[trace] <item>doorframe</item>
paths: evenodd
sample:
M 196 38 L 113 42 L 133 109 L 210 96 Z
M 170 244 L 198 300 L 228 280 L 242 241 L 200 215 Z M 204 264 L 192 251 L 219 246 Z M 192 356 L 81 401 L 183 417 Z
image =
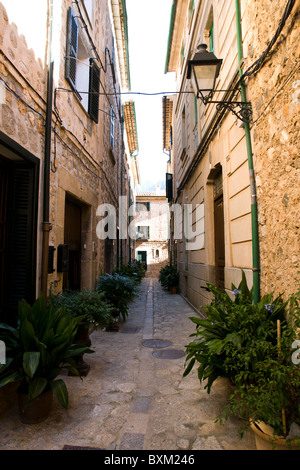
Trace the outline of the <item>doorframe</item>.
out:
M 9 165 L 13 167 L 26 167 L 32 171 L 33 193 L 31 210 L 32 220 L 31 254 L 31 261 L 30 277 L 27 301 L 32 303 L 36 299 L 37 291 L 37 281 L 38 277 L 37 273 L 38 227 L 39 203 L 39 190 L 40 168 L 40 159 L 38 158 L 0 130 L 0 152 Z

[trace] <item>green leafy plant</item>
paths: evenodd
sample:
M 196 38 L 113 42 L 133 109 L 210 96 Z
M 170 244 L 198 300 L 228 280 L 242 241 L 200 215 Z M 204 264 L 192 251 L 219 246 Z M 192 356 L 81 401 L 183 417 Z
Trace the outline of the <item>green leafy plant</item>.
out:
M 275 298 L 272 294 L 265 295 L 258 303 L 254 305 L 252 289 L 248 289 L 244 272 L 239 287 L 231 286 L 234 298 L 208 284 L 208 288 L 214 297 L 210 305 L 205 308 L 206 318 L 191 317 L 196 326 L 196 334 L 190 335 L 196 338 L 186 346 L 187 364 L 184 375 L 188 375 L 194 366 L 198 364 L 198 375 L 200 382 L 207 381 L 205 386 L 209 394 L 214 381 L 219 377 L 228 377 L 236 387 L 224 411 L 223 418 L 228 416 L 228 412 L 246 419 L 245 424 L 249 424 L 249 417 L 254 420 L 261 420 L 273 427 L 276 434 L 284 435 L 284 425 L 281 412 L 284 408 L 287 428 L 294 422 L 298 423 L 300 415 L 298 402 L 300 377 L 300 368 L 291 361 L 291 345 L 296 338 L 300 327 L 299 312 L 297 316 L 297 302 L 294 298 L 284 302 L 281 295 Z M 222 421 L 222 414 L 218 419 Z
M 56 309 L 64 306 L 66 311 L 70 313 L 72 317 L 82 317 L 82 321 L 92 325 L 94 327 L 103 329 L 107 326 L 114 320 L 111 314 L 113 308 L 106 300 L 103 293 L 96 291 L 86 289 L 82 291 L 77 291 L 67 290 L 56 296 L 51 295 L 49 300 L 54 307 Z
M 161 285 L 164 289 L 168 290 L 172 287 L 177 287 L 179 283 L 179 275 L 175 266 L 169 265 L 167 265 L 161 269 L 159 275 L 159 281 Z
M 124 265 L 123 266 L 114 270 L 113 274 L 119 274 L 119 275 L 128 277 L 132 279 L 138 284 L 141 282 L 145 275 L 145 268 L 143 264 L 139 261 L 134 261 L 126 265 L 128 266 Z
M 127 276 L 123 276 L 117 273 L 111 275 L 107 274 L 104 276 L 100 276 L 97 282 L 97 291 L 104 294 L 104 298 L 117 310 L 119 311 L 124 321 L 125 321 L 128 315 L 129 303 L 134 297 L 137 293 L 137 287 L 135 281 Z
M 256 362 L 268 354 L 268 349 L 276 343 L 276 319 L 284 320 L 284 304 L 280 296 L 273 300 L 271 294 L 264 296 L 258 304 L 254 306 L 252 289 L 248 289 L 244 271 L 241 282 L 237 289 L 233 284 L 232 289 L 234 297 L 233 299 L 226 293 L 208 283 L 208 289 L 213 295 L 212 303 L 204 308 L 207 318 L 191 317 L 192 321 L 196 324 L 196 332 L 190 336 L 197 338 L 186 346 L 188 364 L 183 375 L 188 374 L 195 364 L 198 364 L 198 376 L 200 381 L 207 380 L 205 387 L 210 392 L 213 382 L 219 377 L 227 377 L 234 381 L 240 370 L 251 371 L 255 366 Z M 265 307 L 272 304 L 272 308 Z
M 18 324 L 16 328 L 4 323 L 0 324 L 0 339 L 5 342 L 7 359 L 5 365 L 0 370 L 0 387 L 12 382 L 20 382 L 20 389 L 28 395 L 28 403 L 45 391 L 51 389 L 62 406 L 68 408 L 68 393 L 64 380 L 56 378 L 64 367 L 78 375 L 73 358 L 79 354 L 93 351 L 86 347 L 74 345 L 73 340 L 82 317 L 73 318 L 63 307 L 55 310 L 53 305 L 47 306 L 42 293 L 31 307 L 24 299 L 19 302 L 18 315 Z

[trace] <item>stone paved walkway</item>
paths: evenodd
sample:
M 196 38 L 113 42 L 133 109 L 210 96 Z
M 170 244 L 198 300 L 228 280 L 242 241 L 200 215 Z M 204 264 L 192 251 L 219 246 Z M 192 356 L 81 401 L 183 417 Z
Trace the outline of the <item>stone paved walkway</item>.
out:
M 254 437 L 249 430 L 241 441 L 238 435 L 239 421 L 231 418 L 222 425 L 214 422 L 229 394 L 229 384 L 224 380 L 217 380 L 210 395 L 200 385 L 195 372 L 183 379 L 185 358 L 183 354 L 190 334 L 194 332 L 194 324 L 188 319 L 196 313 L 180 295 L 172 295 L 162 290 L 158 282 L 153 279 L 144 279 L 140 288 L 140 294 L 131 305 L 128 320 L 120 325 L 119 332 L 94 331 L 91 336 L 95 353 L 85 357 L 91 368 L 89 374 L 82 380 L 76 377 L 65 376 L 70 402 L 68 410 L 62 409 L 55 399 L 50 417 L 42 424 L 24 425 L 19 421 L 16 403 L 13 399 L 10 407 L 0 414 L 0 450 L 59 450 L 66 446 L 85 446 L 111 450 L 250 450 L 255 449 Z M 152 339 L 168 341 L 168 346 L 157 348 L 147 347 Z M 166 357 L 175 353 L 178 357 Z

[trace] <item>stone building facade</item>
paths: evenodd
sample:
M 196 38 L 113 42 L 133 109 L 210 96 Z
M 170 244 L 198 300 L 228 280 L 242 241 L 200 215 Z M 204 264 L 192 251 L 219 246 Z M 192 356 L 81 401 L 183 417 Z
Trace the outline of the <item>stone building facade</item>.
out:
M 245 131 L 234 114 L 226 113 L 220 121 L 214 104 L 204 105 L 195 95 L 187 75 L 188 60 L 193 56 L 199 44 L 207 43 L 216 56 L 224 58 L 217 85 L 218 90 L 232 88 L 238 77 L 238 60 L 235 27 L 235 11 L 233 2 L 227 1 L 220 2 L 210 1 L 203 2 L 182 0 L 173 2 L 166 65 L 166 72 L 176 72 L 178 94 L 173 97 L 173 108 L 172 127 L 173 141 L 170 153 L 169 171 L 173 171 L 173 198 L 170 203 L 179 205 L 182 209 L 181 221 L 182 227 L 187 226 L 187 206 L 192 207 L 192 223 L 190 232 L 197 232 L 197 238 L 183 230 L 180 238 L 175 238 L 177 263 L 180 274 L 180 291 L 197 308 L 209 301 L 209 296 L 205 288 L 208 282 L 224 287 L 230 292 L 232 282 L 238 283 L 243 268 L 251 285 L 252 279 L 252 245 L 250 195 L 250 182 L 248 170 Z M 221 99 L 223 95 L 220 91 L 214 99 Z M 167 119 L 163 124 L 170 125 Z M 192 241 L 198 242 L 192 245 Z
M 296 39 L 299 34 L 299 2 L 268 2 L 253 1 L 173 0 L 165 72 L 176 72 L 178 94 L 166 98 L 170 108 L 172 101 L 172 117 L 165 111 L 163 123 L 165 137 L 171 127 L 173 136 L 167 172 L 171 174 L 173 195 L 170 203 L 182 206 L 182 226 L 185 222 L 184 205 L 189 203 L 193 208 L 193 228 L 197 227 L 198 244 L 196 249 L 186 249 L 190 234 L 178 239 L 172 234 L 180 276 L 180 290 L 197 308 L 210 301 L 205 286 L 208 281 L 231 291 L 231 283 L 238 284 L 243 269 L 250 285 L 254 286 L 256 300 L 262 294 L 273 290 L 291 292 L 296 291 L 295 279 L 299 270 L 299 183 L 299 152 L 297 114 L 299 110 L 298 84 L 299 62 L 299 47 Z M 223 60 L 218 78 L 212 100 L 221 102 L 227 99 L 237 84 L 241 91 L 240 77 L 259 57 L 272 39 L 285 7 L 289 3 L 294 5 L 271 55 L 254 76 L 245 76 L 242 85 L 253 110 L 253 121 L 244 124 L 234 113 L 223 108 L 219 111 L 214 103 L 204 105 L 196 96 L 187 75 L 188 65 L 199 44 L 206 43 L 210 51 Z M 234 97 L 241 102 L 241 94 Z M 163 145 L 168 148 L 167 139 Z M 197 216 L 196 205 L 200 208 Z
M 135 258 L 140 261 L 144 262 L 147 268 L 146 277 L 158 278 L 160 269 L 169 263 L 168 218 L 168 210 L 166 200 L 165 192 L 158 189 L 155 191 L 136 192 L 136 208 L 135 223 L 136 231 Z
M 300 252 L 300 138 L 299 116 L 300 104 L 300 71 L 299 64 L 300 48 L 299 44 L 300 24 L 300 1 L 290 2 L 283 0 L 278 2 L 266 1 L 245 2 L 243 21 L 246 33 L 244 45 L 245 70 L 260 57 L 274 36 L 288 4 L 293 5 L 287 17 L 279 36 L 267 59 L 255 74 L 248 77 L 247 84 L 247 94 L 252 103 L 253 111 L 252 137 L 258 201 L 258 213 L 262 293 L 274 290 L 278 293 L 284 292 L 288 295 L 299 290 Z
M 1 200 L 0 208 L 1 230 L 1 320 L 14 315 L 20 297 L 32 302 L 41 290 L 47 296 L 51 288 L 55 293 L 67 288 L 76 289 L 93 288 L 100 273 L 112 271 L 121 255 L 125 264 L 130 258 L 129 240 L 120 240 L 117 232 L 114 240 L 100 239 L 97 234 L 97 225 L 101 219 L 99 209 L 103 203 L 113 205 L 118 216 L 120 196 L 124 196 L 128 202 L 134 198 L 136 162 L 129 158 L 127 134 L 121 98 L 121 89 L 130 89 L 126 13 L 126 2 L 84 0 L 55 2 L 45 1 L 19 2 L 18 8 L 9 1 L 3 0 L 0 4 L 0 130 Z

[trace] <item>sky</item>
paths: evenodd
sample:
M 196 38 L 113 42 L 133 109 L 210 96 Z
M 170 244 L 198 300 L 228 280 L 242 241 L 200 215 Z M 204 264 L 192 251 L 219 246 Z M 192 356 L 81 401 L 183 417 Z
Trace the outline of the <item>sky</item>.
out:
M 128 23 L 129 58 L 131 82 L 131 92 L 146 93 L 152 93 L 171 92 L 175 91 L 174 73 L 164 73 L 168 39 L 172 0 L 126 0 Z M 146 189 L 144 185 L 155 184 L 165 180 L 166 164 L 168 157 L 163 151 L 162 128 L 162 101 L 163 95 L 152 96 L 132 94 L 124 97 L 125 100 L 132 99 L 135 103 L 139 149 L 139 156 L 138 156 L 142 187 L 136 189 Z

